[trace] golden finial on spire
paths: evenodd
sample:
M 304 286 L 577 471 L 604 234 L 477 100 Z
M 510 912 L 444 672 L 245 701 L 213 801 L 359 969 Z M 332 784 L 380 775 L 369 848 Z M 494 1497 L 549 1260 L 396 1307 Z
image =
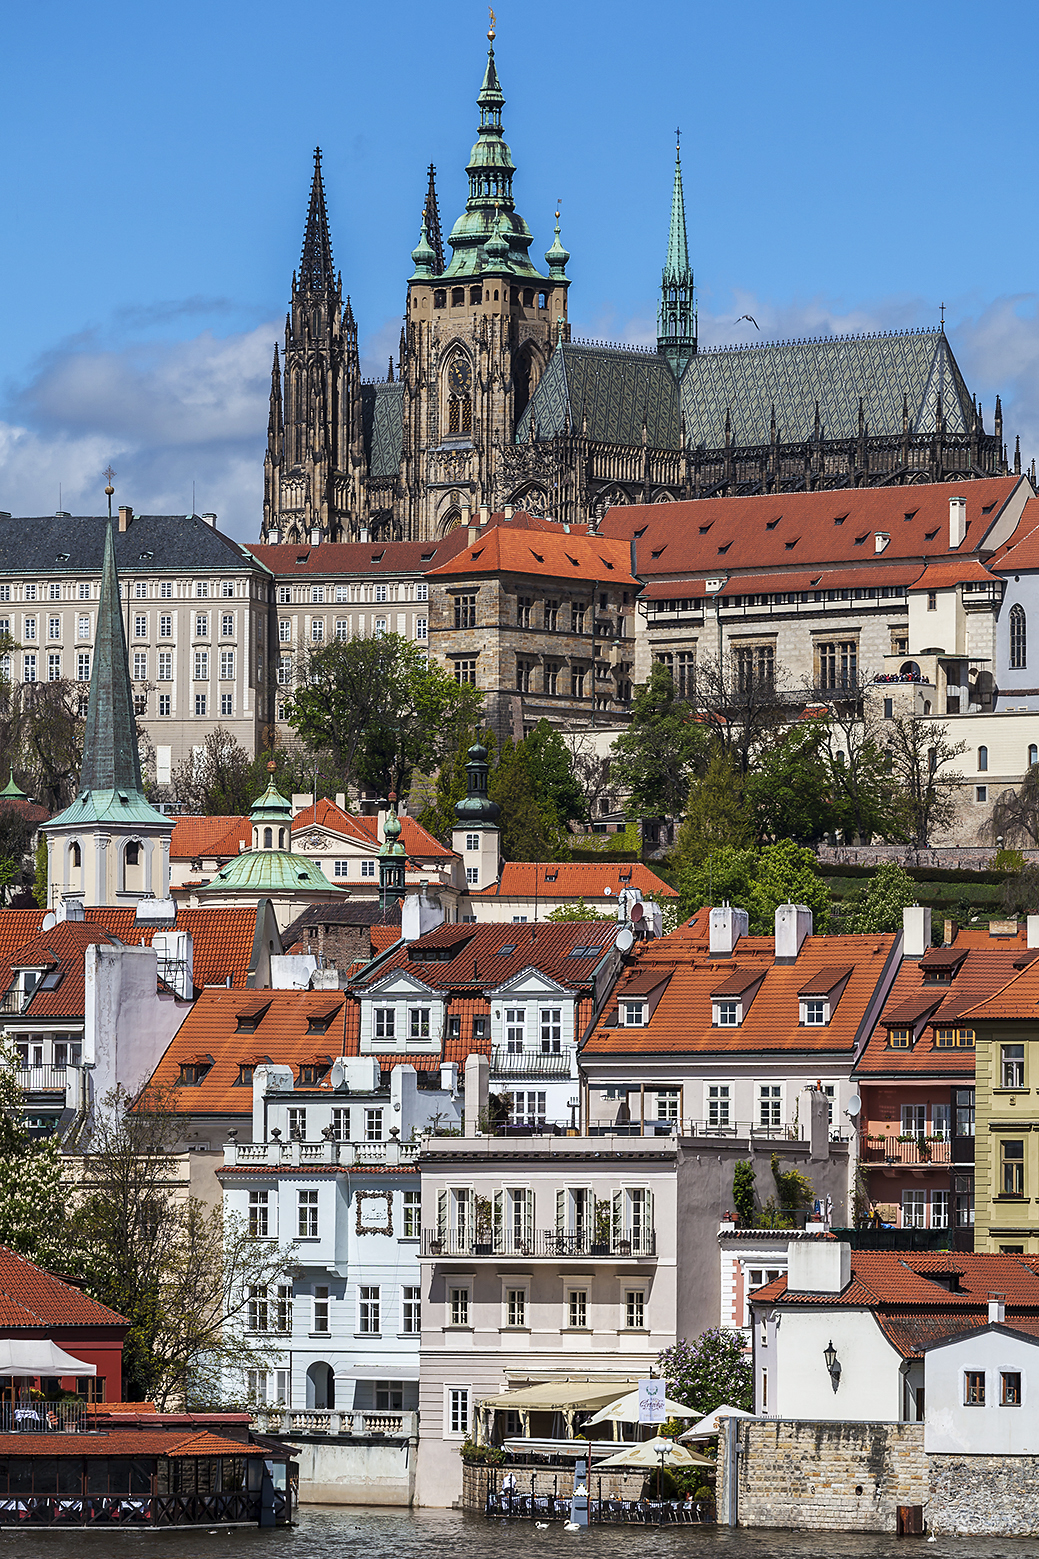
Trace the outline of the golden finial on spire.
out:
M 489 12 L 490 24 L 487 35 L 489 42 L 493 45 L 496 34 L 496 19 L 494 11 L 491 7 L 488 7 Z

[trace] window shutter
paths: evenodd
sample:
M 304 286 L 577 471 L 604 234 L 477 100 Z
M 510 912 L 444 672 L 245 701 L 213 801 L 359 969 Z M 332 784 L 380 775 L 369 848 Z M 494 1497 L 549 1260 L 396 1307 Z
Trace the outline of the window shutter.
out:
M 566 1225 L 566 1196 L 567 1194 L 565 1190 L 557 1190 L 556 1195 L 556 1230 L 557 1234 L 564 1233 Z
M 532 1235 L 534 1224 L 534 1194 L 533 1189 L 527 1189 L 524 1194 L 524 1236 L 528 1241 Z
M 438 1191 L 437 1208 L 437 1234 L 439 1239 L 444 1239 L 448 1226 L 448 1191 L 443 1189 Z
M 624 1229 L 624 1190 L 618 1190 L 613 1193 L 612 1214 L 612 1232 L 614 1238 L 620 1235 Z
M 644 1192 L 644 1215 L 643 1238 L 645 1242 L 644 1250 L 648 1252 L 652 1246 L 652 1237 L 654 1229 L 654 1218 L 653 1195 L 652 1190 L 648 1189 Z
M 493 1237 L 496 1248 L 501 1249 L 504 1224 L 504 1192 L 498 1189 L 493 1196 Z

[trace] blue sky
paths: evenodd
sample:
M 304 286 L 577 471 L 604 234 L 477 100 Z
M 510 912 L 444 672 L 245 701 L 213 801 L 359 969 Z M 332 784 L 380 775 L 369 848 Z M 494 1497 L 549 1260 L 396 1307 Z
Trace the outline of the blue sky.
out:
M 107 0 L 40 0 L 5 11 L 5 85 L 0 103 L 3 246 L 0 507 L 25 515 L 55 510 L 99 511 L 103 468 L 111 458 L 121 499 L 144 511 L 180 512 L 213 508 L 231 533 L 248 540 L 258 533 L 270 360 L 301 241 L 313 146 L 322 145 L 334 252 L 357 315 L 367 370 L 383 375 L 397 339 L 429 160 L 436 162 L 445 232 L 461 209 L 486 45 L 487 7 L 474 3 L 370 5 L 276 0 L 183 0 L 175 7 Z M 944 299 L 950 337 L 970 387 L 982 396 L 989 426 L 995 391 L 1028 460 L 1039 448 L 1039 286 L 1035 205 L 1036 119 L 1021 62 L 1036 56 L 1039 12 L 1034 4 L 872 0 L 868 7 L 799 1 L 719 5 L 529 0 L 522 8 L 501 3 L 495 54 L 507 99 L 504 122 L 518 172 L 514 190 L 541 259 L 561 197 L 574 334 L 647 342 L 654 337 L 655 288 L 666 244 L 675 126 L 681 124 L 689 232 L 705 345 L 751 338 L 738 314 L 753 313 L 766 337 L 935 323 Z

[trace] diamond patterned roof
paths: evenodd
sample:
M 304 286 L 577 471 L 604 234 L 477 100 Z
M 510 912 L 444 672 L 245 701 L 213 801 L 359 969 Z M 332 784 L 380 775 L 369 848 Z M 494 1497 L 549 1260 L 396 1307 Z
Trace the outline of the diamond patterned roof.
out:
M 813 437 L 816 400 L 824 439 L 857 437 L 860 397 L 869 435 L 900 435 L 904 400 L 908 400 L 910 433 L 927 432 L 934 428 L 939 392 L 947 431 L 956 435 L 970 432 L 972 402 L 946 336 L 940 330 L 783 342 L 703 352 L 691 359 L 678 386 L 663 359 L 653 354 L 569 343 L 558 345 L 517 428 L 517 442 L 526 442 L 533 414 L 538 439 L 547 439 L 566 429 L 567 415 L 577 430 L 586 411 L 589 438 L 626 445 L 640 444 L 645 413 L 651 448 L 678 448 L 682 412 L 690 446 L 723 447 L 727 410 L 734 445 L 768 444 L 773 406 L 780 442 L 799 442 Z
M 403 439 L 403 382 L 385 382 L 362 385 L 362 412 L 364 437 L 369 456 L 370 474 L 374 477 L 395 477 L 399 473 Z

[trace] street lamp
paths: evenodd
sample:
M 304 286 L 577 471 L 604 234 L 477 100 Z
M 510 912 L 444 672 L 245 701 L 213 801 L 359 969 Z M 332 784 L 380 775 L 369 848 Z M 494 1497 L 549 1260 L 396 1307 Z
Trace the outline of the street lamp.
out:
M 841 1366 L 837 1358 L 837 1352 L 831 1340 L 823 1352 L 824 1360 L 831 1379 L 833 1390 L 836 1394 L 840 1382 Z

